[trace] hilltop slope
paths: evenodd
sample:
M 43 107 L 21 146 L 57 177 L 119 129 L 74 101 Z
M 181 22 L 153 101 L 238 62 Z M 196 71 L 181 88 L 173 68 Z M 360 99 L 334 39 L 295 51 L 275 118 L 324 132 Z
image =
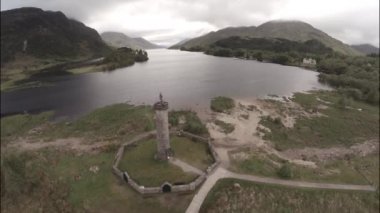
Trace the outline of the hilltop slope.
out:
M 320 30 L 315 28 L 311 25 L 307 23 L 299 21 L 271 21 L 263 24 L 257 27 L 254 33 L 253 37 L 261 37 L 282 38 L 295 41 L 300 41 L 302 42 L 313 39 L 317 40 L 321 42 L 327 46 L 338 52 L 349 55 L 356 55 L 361 54 L 352 48 L 348 45 L 330 36 L 324 32 Z
M 186 40 L 188 41 L 182 41 L 170 47 L 170 49 L 177 49 L 181 47 L 189 48 L 199 46 L 207 46 L 221 39 L 227 38 L 233 36 L 252 36 L 254 32 L 256 27 L 254 26 L 250 26 L 252 27 L 230 27 L 219 30 L 215 32 L 211 32 L 207 34 L 191 39 Z
M 190 40 L 181 45 L 173 46 L 173 48 L 178 48 L 182 47 L 189 48 L 199 46 L 207 46 L 221 39 L 233 36 L 247 37 L 266 38 L 281 38 L 293 41 L 304 42 L 308 40 L 317 40 L 336 51 L 344 54 L 351 55 L 360 55 L 361 53 L 352 48 L 346 44 L 330 36 L 322 31 L 315 28 L 309 24 L 303 22 L 297 21 L 271 21 L 263 24 L 257 27 L 232 27 L 223 29 L 216 32 L 212 32 L 207 34 Z
M 122 33 L 118 32 L 105 32 L 101 34 L 102 39 L 109 45 L 115 47 L 127 47 L 135 49 L 150 49 L 161 48 L 161 46 L 155 44 L 148 41 L 143 38 L 139 37 L 140 38 L 132 38 Z
M 358 45 L 351 45 L 352 48 L 356 49 L 356 50 L 365 54 L 371 54 L 376 53 L 374 54 L 379 54 L 379 48 L 374 46 L 370 44 L 360 44 Z
M 140 47 L 142 48 L 140 49 L 153 49 L 162 48 L 161 46 L 153 43 L 141 37 L 137 37 L 139 38 L 133 38 L 136 44 Z
M 73 59 L 78 58 L 86 58 L 100 56 L 109 51 L 110 49 L 102 40 L 96 30 L 90 28 L 78 21 L 68 18 L 61 12 L 45 11 L 40 8 L 21 8 L 4 11 L 1 12 L 1 64 L 16 60 L 20 57 L 29 57 L 46 59 L 51 58 L 69 58 Z M 26 51 L 22 51 L 26 45 Z

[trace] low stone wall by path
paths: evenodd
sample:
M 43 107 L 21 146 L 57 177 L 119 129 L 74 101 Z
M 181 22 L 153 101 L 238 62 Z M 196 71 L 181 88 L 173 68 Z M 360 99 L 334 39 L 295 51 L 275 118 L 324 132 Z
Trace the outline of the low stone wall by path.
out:
M 142 194 L 155 194 L 164 193 L 163 187 L 148 187 L 142 186 L 138 184 L 131 178 L 130 178 L 128 173 L 126 172 L 121 172 L 117 167 L 113 167 L 113 173 L 116 175 L 130 186 L 136 191 Z M 175 185 L 168 183 L 166 184 L 170 185 L 170 192 L 191 192 L 195 190 L 206 180 L 207 176 L 203 174 L 199 176 L 192 182 L 187 184 Z
M 193 139 L 203 142 L 208 144 L 208 147 L 215 161 L 212 165 L 207 168 L 206 173 L 199 176 L 193 181 L 187 184 L 175 185 L 167 182 L 163 183 L 161 187 L 148 187 L 142 186 L 136 183 L 129 175 L 127 171 L 120 171 L 119 166 L 120 161 L 123 157 L 125 148 L 132 145 L 136 144 L 138 142 L 155 136 L 156 131 L 152 131 L 137 136 L 131 140 L 121 145 L 116 154 L 112 168 L 113 173 L 125 182 L 130 186 L 136 191 L 144 195 L 164 193 L 167 192 L 190 192 L 194 191 L 206 180 L 208 175 L 213 172 L 218 165 L 219 165 L 220 161 L 210 142 L 209 138 L 202 137 L 194 134 L 182 131 L 172 131 L 169 133 L 175 134 Z

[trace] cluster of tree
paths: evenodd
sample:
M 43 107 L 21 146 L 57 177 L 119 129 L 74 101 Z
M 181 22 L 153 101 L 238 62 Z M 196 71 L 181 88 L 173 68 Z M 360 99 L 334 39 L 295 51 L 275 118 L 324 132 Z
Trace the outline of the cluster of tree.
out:
M 319 77 L 320 81 L 325 82 L 337 88 L 348 97 L 358 100 L 361 100 L 373 104 L 379 104 L 379 57 L 357 56 L 347 56 L 335 54 L 331 54 L 321 59 L 317 66 L 317 70 L 321 73 Z
M 276 38 L 243 38 L 235 36 L 220 40 L 214 43 L 204 50 L 206 54 L 225 57 L 233 57 L 251 59 L 255 59 L 259 61 L 264 61 L 286 65 L 300 66 L 304 57 L 309 57 L 316 59 L 317 61 L 324 55 L 332 54 L 333 50 L 316 40 L 310 40 L 303 42 L 289 41 L 291 40 Z M 202 51 L 201 47 L 197 48 L 197 50 Z
M 307 53 L 322 54 L 331 53 L 332 49 L 327 47 L 323 44 L 317 40 L 310 40 L 303 42 L 291 41 L 286 39 L 280 38 L 243 38 L 235 36 L 220 40 L 216 42 L 211 46 L 224 48 L 235 49 L 242 49 L 255 50 L 270 51 L 279 52 L 283 53 L 293 51 L 303 53 Z
M 135 53 L 135 61 L 138 62 L 143 62 L 148 60 L 148 56 L 146 51 L 139 49 L 141 50 L 136 50 Z
M 130 48 L 124 47 L 117 49 L 104 58 L 103 63 L 108 65 L 107 66 L 107 70 L 113 70 L 119 68 L 133 65 L 136 62 L 141 62 L 146 61 L 148 60 L 148 56 L 146 51 L 142 50 L 134 50 Z
M 180 49 L 181 51 L 185 51 L 196 52 L 200 52 L 205 51 L 205 48 L 201 46 L 196 46 L 192 47 L 188 47 L 190 48 L 182 47 Z
M 309 53 L 305 54 L 293 51 L 288 52 L 284 52 L 264 51 L 260 50 L 236 49 L 222 48 L 216 47 L 206 49 L 205 54 L 224 57 L 233 57 L 245 59 L 254 59 L 258 61 L 263 61 L 286 65 L 300 66 L 302 62 L 303 58 L 307 57 L 306 58 L 310 57 L 315 59 L 318 61 L 320 57 L 318 55 Z

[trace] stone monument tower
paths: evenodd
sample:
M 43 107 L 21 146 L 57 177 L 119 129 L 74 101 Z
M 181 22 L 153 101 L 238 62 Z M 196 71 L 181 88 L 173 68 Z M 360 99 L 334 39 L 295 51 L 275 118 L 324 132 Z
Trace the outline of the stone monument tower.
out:
M 156 159 L 163 160 L 168 160 L 168 158 L 172 155 L 172 151 L 170 147 L 169 129 L 168 118 L 168 102 L 163 101 L 163 98 L 161 92 L 160 94 L 160 101 L 156 102 L 154 105 L 155 114 L 156 120 L 156 126 L 157 134 L 156 132 L 157 142 L 157 150 Z

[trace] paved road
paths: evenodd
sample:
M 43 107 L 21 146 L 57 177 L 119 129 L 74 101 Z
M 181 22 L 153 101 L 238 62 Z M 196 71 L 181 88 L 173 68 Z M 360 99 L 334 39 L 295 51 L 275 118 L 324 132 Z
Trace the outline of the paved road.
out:
M 202 204 L 208 193 L 214 185 L 219 179 L 224 178 L 227 176 L 228 171 L 222 168 L 223 167 L 219 167 L 209 176 L 208 176 L 206 180 L 201 187 L 195 196 L 194 196 L 192 201 L 186 211 L 186 213 L 197 213 L 199 210 Z
M 337 184 L 316 183 L 310 182 L 296 181 L 284 180 L 266 177 L 260 177 L 252 175 L 247 175 L 234 173 L 225 169 L 219 166 L 207 179 L 193 199 L 186 211 L 186 213 L 198 213 L 201 206 L 208 193 L 217 181 L 217 180 L 225 178 L 233 178 L 261 183 L 281 185 L 295 187 L 313 188 L 320 189 L 330 189 L 347 190 L 370 191 L 376 191 L 376 188 L 370 185 L 359 185 Z

